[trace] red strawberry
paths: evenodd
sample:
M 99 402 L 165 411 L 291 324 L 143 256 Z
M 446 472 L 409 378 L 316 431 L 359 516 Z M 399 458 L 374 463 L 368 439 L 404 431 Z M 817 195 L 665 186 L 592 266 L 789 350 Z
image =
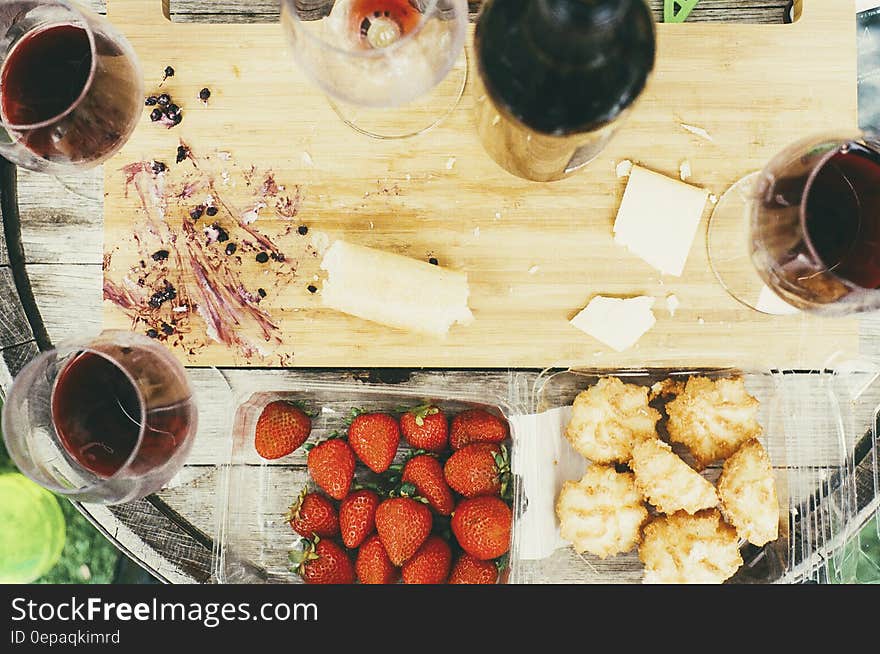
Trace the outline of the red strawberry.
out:
M 381 473 L 387 470 L 391 464 L 397 451 L 400 438 L 400 429 L 396 419 L 391 415 L 384 413 L 369 413 L 356 416 L 349 427 L 348 434 L 348 440 L 353 450 L 364 464 L 374 472 Z
M 355 575 L 353 566 L 345 550 L 331 540 L 315 539 L 315 542 L 308 542 L 304 551 L 300 553 L 295 552 L 291 553 L 291 560 L 299 563 L 296 570 L 307 584 L 349 584 L 354 583 Z
M 300 407 L 286 401 L 278 400 L 266 405 L 258 419 L 255 431 L 255 449 L 262 458 L 272 460 L 288 455 L 301 446 L 309 437 L 311 430 L 311 419 Z
M 375 530 L 375 516 L 380 500 L 377 494 L 371 490 L 364 489 L 353 492 L 342 500 L 339 510 L 339 520 L 343 543 L 348 548 L 352 549 L 357 547 Z
M 415 456 L 405 463 L 402 474 L 402 481 L 414 485 L 418 495 L 424 497 L 435 511 L 441 515 L 450 515 L 454 507 L 454 499 L 439 462 L 434 456 L 427 454 Z
M 480 560 L 473 557 L 465 552 L 458 559 L 453 568 L 448 581 L 449 584 L 494 584 L 497 582 L 498 570 L 494 562 L 490 560 Z
M 399 571 L 392 563 L 378 535 L 373 535 L 363 542 L 359 549 L 355 564 L 355 568 L 358 580 L 363 584 L 393 584 L 399 576 Z
M 451 550 L 448 544 L 439 536 L 431 535 L 413 556 L 404 563 L 402 569 L 402 577 L 405 584 L 441 584 L 446 583 L 451 563 Z
M 400 423 L 402 434 L 406 441 L 414 448 L 436 453 L 444 451 L 448 446 L 448 423 L 445 414 L 433 405 L 425 405 L 415 408 L 401 416 Z
M 453 419 L 450 432 L 450 445 L 453 450 L 458 450 L 471 443 L 479 442 L 500 444 L 509 437 L 509 428 L 505 420 L 482 409 L 474 409 L 460 413 Z
M 401 565 L 414 554 L 429 536 L 432 526 L 432 518 L 430 510 L 426 505 L 411 498 L 401 497 L 386 500 L 379 505 L 376 512 L 376 527 L 380 538 L 392 562 L 397 566 Z
M 345 440 L 334 438 L 322 442 L 309 451 L 307 464 L 311 475 L 316 484 L 334 499 L 341 500 L 347 495 L 351 485 L 355 468 L 355 458 L 352 449 Z
M 504 447 L 488 443 L 472 443 L 455 452 L 447 461 L 444 468 L 444 475 L 450 487 L 465 497 L 474 497 L 484 495 L 499 495 L 506 491 L 510 475 L 509 461 Z
M 454 511 L 451 523 L 452 530 L 462 548 L 470 555 L 480 560 L 495 559 L 508 551 L 511 532 L 512 514 L 510 509 L 501 499 L 491 496 L 482 496 L 462 500 Z
M 311 538 L 316 535 L 322 538 L 330 538 L 339 534 L 340 528 L 337 512 L 331 501 L 323 495 L 316 493 L 308 493 L 305 486 L 296 501 L 290 508 L 286 517 L 295 532 L 306 538 Z

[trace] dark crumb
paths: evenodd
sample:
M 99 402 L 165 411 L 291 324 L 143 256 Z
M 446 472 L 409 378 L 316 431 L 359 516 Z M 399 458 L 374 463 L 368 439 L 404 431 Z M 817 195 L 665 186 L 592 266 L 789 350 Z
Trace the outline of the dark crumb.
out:
M 161 326 L 161 329 L 164 334 L 169 335 L 173 334 L 174 332 L 174 327 L 170 325 L 167 323 L 163 322 Z
M 227 231 L 215 223 L 214 226 L 218 231 L 218 235 L 217 240 L 222 243 L 228 241 L 230 237 Z
M 435 257 L 430 257 L 428 260 L 429 263 L 436 266 L 437 265 L 439 265 L 439 262 L 437 258 Z
M 158 262 L 167 260 L 169 256 L 169 251 L 164 249 L 156 251 L 152 255 L 152 259 Z
M 145 284 L 145 279 L 143 278 L 138 278 L 137 283 L 137 284 L 139 287 L 143 287 Z
M 309 284 L 307 288 L 308 291 L 313 294 L 317 292 L 317 290 L 318 290 L 316 286 L 312 284 Z
M 172 116 L 169 116 L 175 126 L 180 124 L 182 121 L 182 116 L 183 118 L 182 112 L 178 112 Z
M 284 262 L 286 258 L 284 254 L 282 253 L 278 253 L 276 256 L 276 260 L 279 262 Z
M 207 102 L 207 100 L 211 97 L 211 93 L 210 89 L 206 88 L 202 88 L 199 93 L 199 97 L 203 102 Z
M 165 93 L 158 96 L 157 100 L 158 106 L 165 107 L 169 105 L 171 101 L 169 94 Z
M 308 233 L 309 229 L 306 225 L 300 225 L 297 230 L 299 234 L 304 236 Z
M 154 339 L 158 338 L 159 334 L 157 330 L 151 328 L 146 331 L 146 335 L 150 338 Z
M 150 118 L 152 122 L 156 122 L 160 120 L 163 116 L 163 112 L 160 109 L 156 108 L 151 112 L 150 117 Z
M 259 252 L 255 257 L 257 262 L 263 264 L 261 263 L 265 263 L 269 261 L 269 255 L 265 252 Z
M 157 104 L 158 100 L 156 96 L 150 96 L 145 99 L 145 106 L 153 106 Z
M 170 66 L 167 66 L 164 70 L 164 76 L 163 80 L 174 76 L 175 72 L 174 68 Z
M 139 263 L 141 268 L 144 269 L 146 268 L 146 262 L 143 260 L 142 259 Z
M 218 212 L 218 210 L 216 206 L 208 206 L 206 210 L 206 214 L 211 217 L 215 216 Z
M 176 115 L 180 112 L 180 107 L 175 104 L 169 104 L 166 110 L 168 117 L 172 117 Z
M 166 280 L 163 288 L 155 292 L 151 297 L 149 301 L 149 306 L 153 308 L 159 308 L 165 302 L 173 299 L 177 297 L 175 288 Z
M 204 205 L 198 205 L 190 211 L 190 216 L 193 220 L 197 220 L 203 216 L 204 210 Z
M 234 243 L 229 243 L 226 247 L 225 251 L 227 255 L 233 255 L 236 251 L 238 246 Z
M 189 155 L 189 151 L 185 145 L 179 145 L 177 149 L 176 162 L 178 164 L 184 161 Z
M 258 294 L 259 294 L 261 298 L 265 298 L 267 294 L 265 290 L 266 289 L 260 288 L 258 290 Z
M 167 167 L 165 163 L 160 161 L 153 161 L 151 164 L 151 169 L 154 174 L 159 174 L 165 171 Z

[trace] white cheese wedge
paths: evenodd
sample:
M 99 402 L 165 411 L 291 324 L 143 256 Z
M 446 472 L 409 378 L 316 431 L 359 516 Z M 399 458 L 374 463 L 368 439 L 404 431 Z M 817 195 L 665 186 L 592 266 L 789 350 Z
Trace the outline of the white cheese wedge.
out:
M 628 248 L 632 253 L 641 258 L 664 274 L 681 276 L 701 220 L 708 195 L 707 191 L 635 165 L 630 174 L 614 227 L 615 242 Z
M 643 296 L 628 298 L 616 298 L 596 296 L 590 302 L 580 313 L 571 320 L 570 324 L 619 352 L 625 351 L 634 345 L 656 322 L 652 309 L 656 298 Z
M 321 293 L 324 306 L 361 318 L 392 327 L 438 337 L 445 336 L 453 324 L 469 324 L 475 319 L 468 306 L 469 288 L 466 274 L 395 254 L 352 244 L 338 240 L 327 250 L 320 267 L 329 273 Z

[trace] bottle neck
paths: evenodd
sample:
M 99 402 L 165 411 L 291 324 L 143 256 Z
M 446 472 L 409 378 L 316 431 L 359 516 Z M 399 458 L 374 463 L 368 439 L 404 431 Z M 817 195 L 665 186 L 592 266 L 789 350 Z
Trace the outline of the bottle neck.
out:
M 624 25 L 632 0 L 531 0 L 523 18 L 523 29 L 525 36 L 531 40 L 537 50 L 552 60 L 560 63 L 569 62 L 582 66 L 598 59 L 603 59 L 618 47 L 617 35 Z

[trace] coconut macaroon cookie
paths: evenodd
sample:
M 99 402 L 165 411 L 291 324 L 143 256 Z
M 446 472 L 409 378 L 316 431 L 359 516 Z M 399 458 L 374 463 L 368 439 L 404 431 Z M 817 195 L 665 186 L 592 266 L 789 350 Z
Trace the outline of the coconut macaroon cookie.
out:
M 765 449 L 757 439 L 752 439 L 742 445 L 738 451 L 725 461 L 718 486 L 722 504 L 722 511 L 726 518 L 736 529 L 739 536 L 756 546 L 761 546 L 778 538 L 779 532 L 779 508 L 777 491 L 769 456 Z
M 579 482 L 566 481 L 557 499 L 556 511 L 560 524 L 562 537 L 570 542 L 578 553 L 588 552 L 602 558 L 629 551 L 638 543 L 641 528 L 648 517 L 648 513 L 631 473 L 619 473 L 611 466 L 591 465 Z
M 711 509 L 692 515 L 682 512 L 658 516 L 645 526 L 638 555 L 645 566 L 644 583 L 670 584 L 675 583 L 706 584 L 719 584 L 732 577 L 743 563 L 739 550 L 736 530 L 722 520 L 719 510 Z
M 695 376 L 689 378 L 683 390 L 665 406 L 668 417 L 667 427 L 670 441 L 684 444 L 691 452 L 700 468 L 731 455 L 745 442 L 762 434 L 762 429 L 757 419 L 760 402 L 746 391 L 744 379 L 740 377 L 731 379 L 725 378 L 713 380 L 706 377 Z
M 714 486 L 688 465 L 676 454 L 668 444 L 656 439 L 651 439 L 635 444 L 630 465 L 635 475 L 636 486 L 644 495 L 648 502 L 660 512 L 669 514 L 681 510 L 693 514 L 702 509 L 712 508 L 718 505 L 719 499 Z
M 601 378 L 595 385 L 577 395 L 573 405 L 572 415 L 564 433 L 574 449 L 595 463 L 625 463 L 629 461 L 634 443 L 657 437 L 656 424 L 661 417 L 659 412 L 649 405 L 649 388 L 637 385 L 626 384 L 616 377 Z

